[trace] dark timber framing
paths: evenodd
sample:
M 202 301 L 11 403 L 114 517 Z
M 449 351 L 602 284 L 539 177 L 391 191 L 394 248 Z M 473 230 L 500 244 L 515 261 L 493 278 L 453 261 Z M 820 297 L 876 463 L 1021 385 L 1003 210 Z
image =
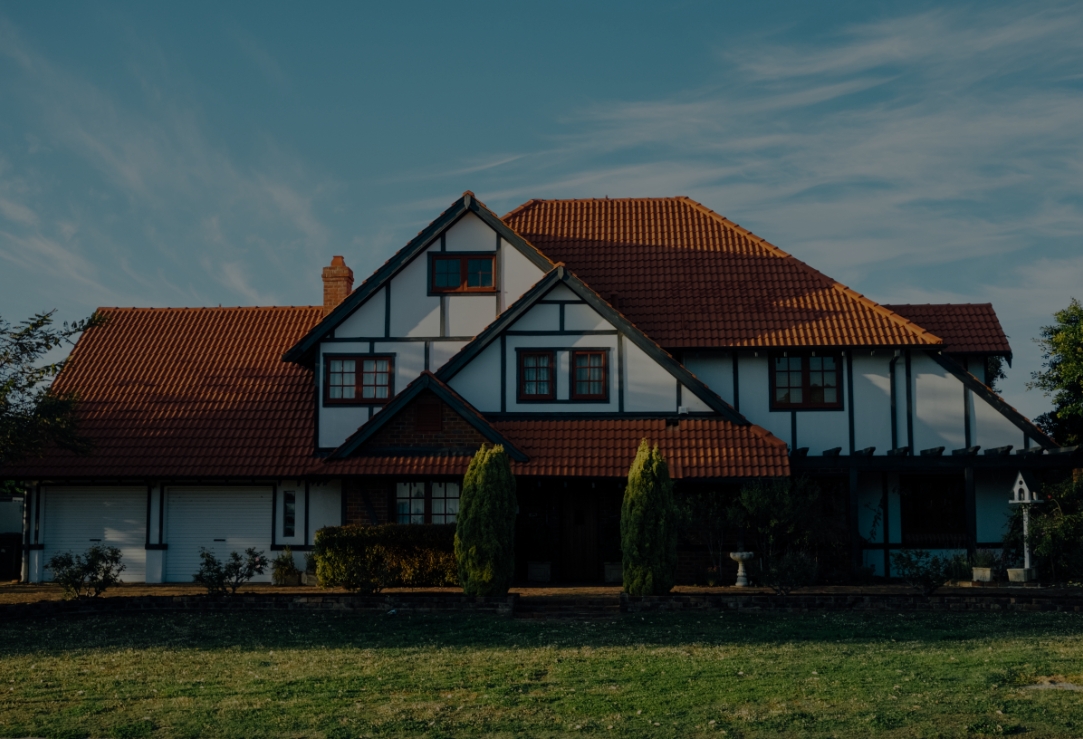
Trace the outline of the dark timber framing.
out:
M 497 233 L 499 237 L 522 253 L 526 258 L 543 272 L 547 272 L 553 268 L 554 264 L 532 245 L 508 227 L 491 211 L 469 193 L 465 193 L 457 200 L 343 301 L 297 343 L 282 356 L 284 361 L 303 363 L 309 362 L 319 343 L 332 333 L 335 327 L 339 325 L 381 288 L 390 284 L 390 280 L 426 249 L 449 228 L 468 213 L 473 213 Z M 385 299 L 385 331 L 390 338 L 390 291 Z
M 1016 410 L 953 359 L 937 351 L 927 351 L 928 356 L 943 368 L 956 377 L 975 395 L 981 398 L 1004 416 L 1023 432 L 1026 438 L 1035 440 L 1043 449 L 1058 449 L 1056 443 L 1025 417 Z
M 527 462 L 528 457 L 485 420 L 478 411 L 431 372 L 424 372 L 412 382 L 381 412 L 368 421 L 329 455 L 328 459 L 345 459 L 357 451 L 364 443 L 389 422 L 411 401 L 426 389 L 430 391 L 448 405 L 490 442 L 502 445 L 514 461 Z M 418 453 L 427 454 L 426 450 L 417 450 Z
M 656 361 L 710 408 L 731 422 L 741 426 L 752 425 L 742 416 L 635 326 L 616 311 L 595 292 L 562 265 L 558 265 L 528 291 L 499 317 L 437 371 L 436 376 L 447 383 L 483 350 L 499 337 L 505 336 L 508 328 L 520 318 L 557 284 L 565 285 L 652 359 Z M 501 356 L 506 358 L 506 348 L 501 344 Z

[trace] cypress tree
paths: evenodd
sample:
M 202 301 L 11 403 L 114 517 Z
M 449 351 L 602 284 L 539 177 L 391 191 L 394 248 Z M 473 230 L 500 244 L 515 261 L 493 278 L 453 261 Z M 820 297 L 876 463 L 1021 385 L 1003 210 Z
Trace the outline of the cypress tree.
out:
M 502 595 L 508 592 L 514 573 L 514 532 L 517 503 L 515 480 L 511 471 L 509 457 L 502 446 L 487 447 L 483 445 L 472 459 L 464 479 L 454 541 L 454 550 L 458 565 L 459 579 L 465 594 L 479 596 Z
M 643 439 L 630 469 L 621 512 L 621 537 L 623 556 L 623 582 L 625 591 L 632 595 L 661 595 L 669 592 L 675 583 L 677 560 L 677 512 L 672 493 L 673 484 L 668 471 L 668 464 L 656 445 L 652 449 L 647 440 Z

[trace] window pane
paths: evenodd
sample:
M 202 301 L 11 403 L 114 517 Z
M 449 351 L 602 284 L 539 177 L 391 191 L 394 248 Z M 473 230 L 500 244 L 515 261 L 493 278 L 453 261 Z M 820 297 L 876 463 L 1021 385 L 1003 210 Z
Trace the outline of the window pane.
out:
M 338 359 L 332 359 L 330 362 L 330 371 L 334 374 L 342 371 L 343 361 Z
M 823 365 L 824 369 L 830 370 L 834 370 L 836 366 L 836 360 L 834 356 L 828 356 L 822 358 Z
M 332 399 L 342 399 L 342 388 L 333 384 L 329 386 L 329 397 Z
M 802 380 L 800 372 L 789 372 L 789 380 L 788 387 L 801 388 L 802 386 Z
M 444 289 L 451 289 L 459 287 L 461 280 L 461 272 L 460 260 L 456 259 L 438 259 L 434 261 L 434 287 Z
M 833 387 L 829 387 L 824 389 L 823 394 L 825 403 L 838 403 L 837 393 L 837 389 Z
M 777 387 L 775 397 L 776 402 L 781 403 L 789 403 L 789 389 L 782 387 Z
M 468 260 L 468 287 L 491 287 L 493 284 L 493 262 L 492 258 L 473 258 Z
M 291 537 L 295 536 L 296 507 L 296 493 L 292 491 L 284 491 L 283 496 L 283 537 Z
M 822 387 L 810 387 L 809 400 L 809 404 L 822 404 L 824 401 L 824 393 Z
M 789 389 L 789 398 L 788 402 L 792 404 L 798 404 L 803 402 L 803 390 L 799 388 Z

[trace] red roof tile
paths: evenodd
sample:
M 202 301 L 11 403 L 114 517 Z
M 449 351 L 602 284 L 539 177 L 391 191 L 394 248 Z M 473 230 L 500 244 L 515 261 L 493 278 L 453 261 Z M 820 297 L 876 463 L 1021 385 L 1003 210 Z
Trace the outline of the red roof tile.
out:
M 938 337 L 826 276 L 769 243 L 686 197 L 653 199 L 531 200 L 505 216 L 503 220 L 554 262 L 562 262 L 659 344 L 668 348 L 786 346 L 888 346 L 940 344 Z
M 14 474 L 55 477 L 164 477 L 271 476 L 297 474 L 306 468 L 312 456 L 314 413 L 312 372 L 280 360 L 281 354 L 322 318 L 322 307 L 283 307 L 279 308 L 101 309 L 108 319 L 107 325 L 89 330 L 79 340 L 54 387 L 79 392 L 81 429 L 95 443 L 94 453 L 83 457 L 57 450 L 40 460 L 30 460 L 14 470 Z
M 930 330 L 944 341 L 944 351 L 956 354 L 974 353 L 1012 356 L 1010 346 L 992 305 L 986 304 L 900 304 L 883 306 Z
M 530 457 L 529 463 L 512 465 L 518 475 L 626 477 L 641 439 L 646 438 L 661 449 L 669 463 L 671 476 L 676 479 L 729 477 L 763 477 L 786 476 L 790 473 L 786 444 L 758 426 L 738 426 L 723 419 L 683 418 L 675 425 L 670 426 L 665 419 L 536 419 L 494 421 L 493 425 Z
M 470 458 L 459 456 L 380 456 L 328 461 L 313 456 L 314 411 L 312 371 L 280 360 L 281 353 L 321 319 L 322 308 L 101 309 L 108 319 L 106 325 L 87 331 L 80 339 L 55 387 L 79 392 L 81 429 L 94 442 L 94 451 L 85 457 L 57 450 L 8 470 L 4 474 L 35 479 L 93 478 L 104 479 L 179 479 L 256 478 L 350 474 L 463 474 Z M 678 427 L 667 427 L 663 419 L 537 420 L 495 421 L 492 425 L 531 458 L 514 468 L 523 475 L 625 476 L 641 437 L 657 442 L 670 457 L 673 477 L 772 476 L 789 474 L 785 445 L 756 426 L 741 427 L 721 419 L 683 419 Z
M 671 476 L 675 479 L 738 477 L 772 477 L 790 475 L 786 444 L 758 426 L 738 426 L 723 419 L 681 419 L 678 425 L 669 426 L 665 419 L 547 419 L 494 420 L 491 424 L 529 457 L 526 463 L 512 462 L 516 476 L 626 477 L 641 439 L 646 438 L 660 447 L 669 462 Z M 470 460 L 468 456 L 361 456 L 327 462 L 324 466 L 327 472 L 335 474 L 464 474 Z

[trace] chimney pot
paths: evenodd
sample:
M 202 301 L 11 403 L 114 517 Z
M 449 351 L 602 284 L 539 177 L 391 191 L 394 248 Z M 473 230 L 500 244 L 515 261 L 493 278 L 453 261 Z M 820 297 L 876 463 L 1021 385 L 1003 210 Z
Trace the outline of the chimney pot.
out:
M 331 265 L 322 269 L 322 276 L 324 288 L 324 316 L 335 309 L 351 292 L 353 288 L 353 271 L 346 265 L 343 256 L 337 255 L 332 258 Z

